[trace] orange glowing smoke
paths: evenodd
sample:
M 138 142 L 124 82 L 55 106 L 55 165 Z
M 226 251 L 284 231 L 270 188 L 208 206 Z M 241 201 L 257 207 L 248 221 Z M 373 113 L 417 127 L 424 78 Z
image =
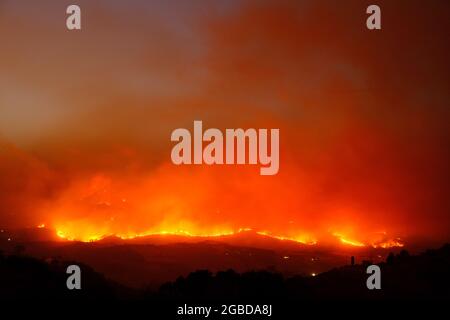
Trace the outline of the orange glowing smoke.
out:
M 57 231 L 60 238 L 85 241 L 94 241 L 113 235 L 126 239 L 154 234 L 213 237 L 238 233 L 240 229 L 250 228 L 262 236 L 312 245 L 331 243 L 351 248 L 402 246 L 405 239 L 418 238 L 448 241 L 450 232 L 449 161 L 449 44 L 447 40 L 448 1 L 436 1 L 426 7 L 413 0 L 406 15 L 404 5 L 395 1 L 385 2 L 384 9 L 392 18 L 386 32 L 368 32 L 362 20 L 366 8 L 356 0 L 345 6 L 315 1 L 233 1 L 228 9 L 215 7 L 215 1 L 208 1 L 201 10 L 185 0 L 186 10 L 162 11 L 157 1 L 134 1 L 132 14 L 122 14 L 123 10 L 107 10 L 93 1 L 85 3 L 87 12 L 104 12 L 76 39 L 54 25 L 60 23 L 58 14 L 49 14 L 45 22 L 35 14 L 38 4 L 12 4 L 1 8 L 0 37 L 7 45 L 0 50 L 0 223 L 2 227 L 35 227 L 42 224 Z M 257 167 L 233 166 L 175 166 L 170 161 L 170 133 L 177 128 L 188 128 L 194 120 L 201 120 L 208 128 L 280 128 L 280 171 L 276 176 L 260 177 Z M 30 52 L 38 53 L 40 60 L 30 59 Z M 67 77 L 67 61 L 71 61 L 71 76 Z M 23 18 L 17 28 L 18 11 Z
M 204 238 L 224 237 L 252 230 L 258 235 L 280 240 L 291 241 L 306 245 L 313 245 L 325 243 L 324 239 L 331 236 L 336 244 L 357 247 L 364 247 L 368 246 L 386 248 L 404 245 L 399 239 L 388 239 L 384 232 L 367 237 L 363 228 L 360 233 L 330 232 L 335 228 L 326 221 L 321 226 L 309 227 L 305 216 L 302 229 L 291 220 L 287 222 L 273 215 L 273 211 L 286 211 L 295 207 L 295 202 L 280 203 L 274 200 L 279 196 L 267 194 L 263 202 L 258 203 L 249 197 L 251 207 L 246 203 L 234 200 L 230 201 L 225 197 L 226 193 L 216 181 L 224 180 L 220 171 L 209 172 L 205 175 L 201 167 L 192 169 L 180 168 L 175 169 L 169 165 L 160 168 L 156 173 L 148 176 L 120 175 L 119 176 L 100 174 L 73 182 L 61 195 L 42 208 L 49 220 L 44 224 L 57 230 L 57 235 L 62 239 L 88 242 L 100 240 L 109 236 L 127 239 L 156 235 L 171 235 Z M 257 174 L 249 175 L 245 171 L 240 173 L 247 177 L 244 181 L 231 175 L 227 178 L 234 182 L 238 181 L 241 185 L 254 190 L 271 189 L 269 184 Z M 185 181 L 191 181 L 191 188 L 184 188 Z M 356 225 L 350 227 L 347 222 L 347 229 L 358 229 Z M 273 226 L 268 230 L 267 225 Z M 259 182 L 252 182 L 253 178 Z

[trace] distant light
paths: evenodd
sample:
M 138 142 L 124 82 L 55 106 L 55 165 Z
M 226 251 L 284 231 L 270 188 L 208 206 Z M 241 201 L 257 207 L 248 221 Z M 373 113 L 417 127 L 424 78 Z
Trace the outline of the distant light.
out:
M 287 256 L 283 256 L 283 259 L 289 259 L 291 257 Z
M 11 241 L 11 238 L 6 239 L 9 241 Z
M 318 274 L 315 273 L 311 273 L 311 276 L 314 277 Z

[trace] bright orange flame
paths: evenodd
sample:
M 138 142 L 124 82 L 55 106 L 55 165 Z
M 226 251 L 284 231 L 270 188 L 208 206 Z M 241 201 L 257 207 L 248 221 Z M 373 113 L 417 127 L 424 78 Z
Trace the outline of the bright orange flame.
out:
M 357 247 L 361 247 L 370 246 L 374 248 L 382 248 L 384 249 L 396 247 L 403 247 L 404 245 L 400 238 L 392 239 L 385 240 L 387 239 L 385 239 L 374 241 L 367 243 L 348 238 L 339 233 L 333 233 L 333 235 L 339 239 L 341 243 L 348 245 Z M 386 232 L 382 232 L 383 236 L 386 236 Z
M 57 230 L 56 233 L 56 235 L 62 239 L 69 240 L 75 240 L 72 238 L 67 236 L 66 234 L 59 230 Z
M 374 243 L 371 245 L 375 248 L 384 248 L 384 249 L 388 248 L 397 247 L 404 247 L 404 243 L 398 238 L 397 239 L 393 239 L 382 242 Z
M 179 236 L 198 237 L 219 237 L 223 236 L 232 235 L 236 233 L 237 232 L 223 232 L 219 233 L 203 234 L 197 234 L 184 230 L 178 230 L 174 231 L 162 230 L 163 231 L 155 232 L 147 232 L 136 234 L 122 234 L 114 235 L 120 238 L 125 240 L 127 239 L 131 239 L 148 236 L 157 235 L 175 235 Z
M 346 238 L 340 238 L 340 241 L 345 244 L 351 245 L 352 246 L 363 247 L 366 245 L 362 243 L 354 240 L 344 239 Z
M 149 236 L 160 236 L 164 235 L 171 236 L 180 236 L 198 238 L 216 238 L 235 235 L 243 232 L 252 231 L 252 228 L 241 228 L 237 230 L 223 230 L 209 233 L 203 232 L 194 232 L 182 229 L 151 231 L 138 233 L 120 233 L 116 234 L 108 233 L 102 234 L 90 233 L 74 236 L 69 229 L 58 228 L 56 232 L 57 236 L 62 239 L 71 241 L 92 242 L 97 241 L 109 236 L 114 236 L 124 240 L 132 239 Z M 385 249 L 395 247 L 403 247 L 404 245 L 400 238 L 372 241 L 367 243 L 350 238 L 339 233 L 333 233 L 333 236 L 337 238 L 341 244 L 356 247 L 366 247 L 381 248 Z M 256 234 L 270 238 L 285 241 L 291 241 L 305 245 L 315 245 L 319 242 L 313 237 L 306 234 L 302 234 L 297 236 L 291 237 L 279 235 L 275 235 L 267 231 L 255 231 Z
M 163 230 L 156 232 L 147 232 L 132 234 L 133 233 L 125 234 L 86 235 L 79 237 L 70 236 L 65 232 L 60 229 L 58 229 L 56 233 L 59 238 L 72 241 L 91 242 L 100 240 L 108 236 L 115 236 L 123 240 L 139 238 L 139 237 L 163 235 L 183 236 L 190 237 L 207 238 L 220 237 L 233 235 L 252 230 L 251 228 L 242 228 L 235 231 L 227 231 L 212 233 L 195 233 L 185 230 Z M 263 236 L 275 239 L 282 240 L 291 241 L 307 245 L 314 245 L 318 242 L 307 236 L 287 237 L 276 235 L 263 231 L 257 231 L 256 233 Z
M 205 238 L 226 236 L 236 234 L 240 232 L 251 230 L 252 229 L 240 229 L 235 232 L 231 231 L 227 231 L 211 233 L 195 233 L 185 230 L 180 229 L 172 230 L 151 231 L 139 233 L 132 233 L 110 234 L 87 234 L 80 236 L 69 236 L 69 232 L 64 231 L 61 229 L 57 229 L 56 233 L 59 238 L 67 240 L 74 241 L 88 242 L 97 241 L 105 238 L 109 236 L 114 236 L 124 240 L 134 239 L 136 238 L 149 236 L 166 235 L 180 236 L 193 237 Z
M 292 241 L 307 245 L 313 245 L 317 244 L 317 240 L 313 239 L 310 237 L 305 235 L 301 235 L 296 237 L 288 237 L 276 235 L 274 235 L 268 232 L 264 231 L 258 231 L 257 234 L 269 237 L 280 240 L 283 240 Z
M 192 176 L 183 176 L 180 182 L 164 166 L 157 177 L 140 180 L 140 178 L 124 178 L 100 174 L 75 181 L 57 200 L 42 208 L 43 212 L 48 212 L 52 218 L 51 224 L 57 232 L 58 236 L 63 239 L 87 242 L 100 240 L 106 237 L 114 236 L 125 240 L 148 236 L 167 235 L 204 238 L 230 236 L 251 229 L 243 227 L 251 226 L 256 234 L 284 241 L 291 241 L 306 245 L 314 245 L 323 240 L 330 239 L 329 234 L 333 235 L 333 246 L 337 242 L 346 246 L 361 247 L 386 248 L 404 245 L 398 240 L 389 240 L 386 236 L 386 232 L 363 234 L 359 231 L 357 225 L 340 225 L 338 229 L 331 228 L 323 232 L 323 227 L 315 227 L 308 229 L 308 225 L 302 225 L 302 229 L 296 229 L 295 225 L 301 226 L 300 222 L 286 221 L 290 224 L 276 223 L 270 229 L 264 226 L 273 221 L 260 222 L 253 219 L 244 221 L 234 215 L 226 205 L 206 202 L 206 209 L 202 194 L 208 194 L 209 190 L 203 190 L 203 184 L 214 185 L 214 181 L 207 180 L 192 188 L 184 188 L 182 182 Z M 221 207 L 225 207 L 230 218 L 225 220 Z M 238 212 L 247 212 L 249 208 L 239 208 Z M 260 210 L 252 210 L 251 214 L 256 215 Z M 209 212 L 215 212 L 214 218 Z
M 336 233 L 332 234 L 337 237 L 340 241 L 340 242 L 344 244 L 353 246 L 358 247 L 362 247 L 367 246 L 363 243 L 352 239 L 349 239 L 345 237 L 340 234 Z

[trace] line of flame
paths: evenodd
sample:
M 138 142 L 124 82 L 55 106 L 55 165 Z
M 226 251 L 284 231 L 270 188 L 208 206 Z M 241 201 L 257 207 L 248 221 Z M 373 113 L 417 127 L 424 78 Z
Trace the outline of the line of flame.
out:
M 170 236 L 182 236 L 202 238 L 215 238 L 235 235 L 247 231 L 252 231 L 252 228 L 242 228 L 235 231 L 230 231 L 218 233 L 206 234 L 197 234 L 184 230 L 168 231 L 164 230 L 157 232 L 146 232 L 135 234 L 111 234 L 91 236 L 81 239 L 77 239 L 69 236 L 59 229 L 56 233 L 59 238 L 71 241 L 92 242 L 98 241 L 110 236 L 115 236 L 121 239 L 126 240 L 149 236 L 161 236 L 165 235 Z M 404 245 L 399 238 L 382 242 L 368 244 L 355 240 L 344 237 L 342 234 L 336 233 L 332 233 L 342 244 L 357 247 L 363 247 L 370 246 L 374 248 L 380 248 L 403 247 Z M 256 231 L 256 234 L 275 239 L 286 241 L 291 241 L 306 245 L 316 245 L 318 241 L 308 236 L 288 237 L 279 235 L 275 235 L 266 231 Z

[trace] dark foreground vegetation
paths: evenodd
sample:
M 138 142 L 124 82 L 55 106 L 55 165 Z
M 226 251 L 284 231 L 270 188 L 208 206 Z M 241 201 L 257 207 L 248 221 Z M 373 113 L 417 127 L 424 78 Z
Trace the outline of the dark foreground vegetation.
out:
M 420 299 L 450 299 L 450 243 L 437 250 L 429 250 L 419 255 L 411 256 L 405 250 L 396 255 L 390 254 L 384 263 L 379 264 L 381 271 L 381 290 L 368 290 L 366 286 L 366 270 L 367 264 L 339 267 L 314 277 L 297 276 L 285 278 L 280 273 L 265 271 L 256 271 L 239 274 L 232 270 L 224 271 L 213 274 L 207 270 L 201 270 L 190 273 L 187 277 L 180 277 L 174 281 L 164 284 L 156 291 L 145 289 L 132 289 L 109 280 L 89 267 L 75 262 L 54 260 L 43 261 L 20 254 L 8 255 L 0 254 L 0 299 L 71 299 L 94 300 L 100 299 L 119 300 L 187 301 L 263 301 L 273 301 L 370 300 Z M 78 264 L 82 271 L 82 290 L 67 290 L 66 285 L 66 267 L 71 264 Z

